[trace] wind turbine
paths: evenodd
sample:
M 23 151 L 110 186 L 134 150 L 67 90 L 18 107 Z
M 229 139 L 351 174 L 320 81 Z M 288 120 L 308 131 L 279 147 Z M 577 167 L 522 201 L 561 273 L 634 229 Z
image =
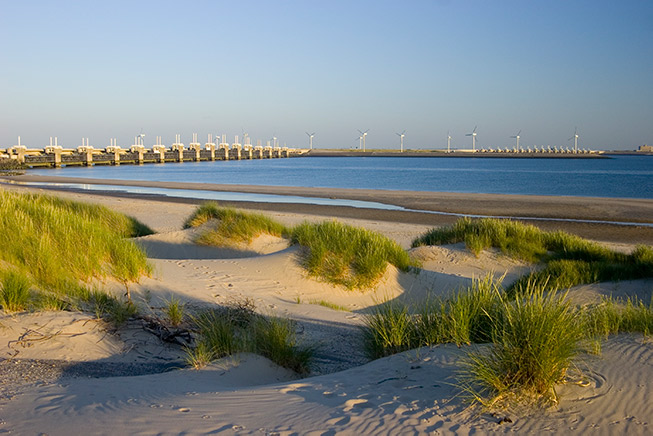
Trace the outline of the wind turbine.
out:
M 577 128 L 576 126 L 574 136 L 568 139 L 570 140 L 574 139 L 574 153 L 577 153 L 578 140 L 579 136 L 577 132 Z
M 450 153 L 450 148 L 452 136 L 451 138 L 450 133 L 448 130 L 447 135 L 447 143 L 448 147 L 447 148 L 447 152 Z
M 139 140 L 139 144 L 137 145 L 144 145 L 144 141 L 145 133 L 144 135 L 143 130 L 141 127 L 141 130 L 138 136 Z
M 465 135 L 467 136 L 471 136 L 472 138 L 473 151 L 475 152 L 476 139 L 477 133 L 476 134 L 477 127 L 476 125 L 472 133 L 468 134 Z
M 313 147 L 313 143 L 312 145 L 313 139 L 314 135 L 315 137 L 315 132 L 311 133 L 306 132 L 309 138 L 309 146 L 312 151 Z
M 520 136 L 521 130 L 514 136 L 509 137 L 515 139 L 516 139 L 516 149 L 519 150 L 519 146 Z
M 368 134 L 369 130 L 368 128 L 365 132 L 358 130 L 362 137 L 362 141 L 363 149 L 364 153 L 366 150 L 366 142 L 365 142 L 367 134 Z
M 359 144 L 359 150 L 363 149 L 362 148 L 362 143 L 363 137 L 361 134 L 358 138 Z
M 401 133 L 396 133 L 400 138 L 400 152 L 403 152 L 403 138 L 404 140 L 406 130 L 405 130 Z

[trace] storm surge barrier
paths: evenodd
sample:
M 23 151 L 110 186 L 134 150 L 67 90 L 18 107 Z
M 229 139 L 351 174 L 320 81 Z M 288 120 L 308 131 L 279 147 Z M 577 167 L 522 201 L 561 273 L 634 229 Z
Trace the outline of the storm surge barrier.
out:
M 111 145 L 103 149 L 97 149 L 87 144 L 89 140 L 83 141 L 83 145 L 73 149 L 65 148 L 54 143 L 41 149 L 29 149 L 23 145 L 17 145 L 6 150 L 6 156 L 19 162 L 29 167 L 46 167 L 79 166 L 133 164 L 180 162 L 191 162 L 225 160 L 264 159 L 297 157 L 304 154 L 306 150 L 281 147 L 266 146 L 235 143 L 231 144 L 224 142 L 218 144 L 211 142 L 201 145 L 194 136 L 194 142 L 186 146 L 178 140 L 169 148 L 161 144 L 157 137 L 157 143 L 150 148 L 146 148 L 140 141 L 128 148 L 124 149 L 116 144 L 115 140 L 111 140 Z

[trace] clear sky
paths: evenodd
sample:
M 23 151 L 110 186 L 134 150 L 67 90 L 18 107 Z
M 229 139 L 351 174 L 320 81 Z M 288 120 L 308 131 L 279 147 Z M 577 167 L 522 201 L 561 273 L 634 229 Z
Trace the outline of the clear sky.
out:
M 479 148 L 513 145 L 511 137 L 521 130 L 521 145 L 574 145 L 569 139 L 578 126 L 581 147 L 600 149 L 631 149 L 653 142 L 653 0 L 444 1 L 34 1 L 0 0 L 0 149 L 15 145 L 18 134 L 28 147 L 44 147 L 53 135 L 65 146 L 81 146 L 81 137 L 89 137 L 91 145 L 104 148 L 114 136 L 120 145 L 129 146 L 142 128 L 148 147 L 158 134 L 168 146 L 178 132 L 187 144 L 195 131 L 204 143 L 208 132 L 235 136 L 247 131 L 253 140 L 277 137 L 282 145 L 307 147 L 306 131 L 315 132 L 315 148 L 358 147 L 358 129 L 369 130 L 366 147 L 395 148 L 400 144 L 396 132 L 406 131 L 405 148 L 443 148 L 450 130 L 454 148 L 472 148 L 468 133 L 477 125 Z

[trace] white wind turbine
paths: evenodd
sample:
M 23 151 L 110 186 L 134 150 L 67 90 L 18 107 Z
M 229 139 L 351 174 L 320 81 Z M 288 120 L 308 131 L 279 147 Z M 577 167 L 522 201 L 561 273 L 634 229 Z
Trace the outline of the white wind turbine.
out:
M 403 138 L 404 140 L 406 130 L 404 130 L 404 131 L 400 133 L 396 133 L 400 138 L 400 152 L 403 152 Z
M 368 128 L 365 132 L 358 130 L 361 135 L 362 139 L 363 152 L 364 151 L 366 151 L 366 137 L 369 131 L 369 129 Z
M 578 141 L 579 136 L 577 131 L 577 127 L 576 126 L 574 135 L 570 138 L 568 139 L 570 140 L 574 139 L 574 153 L 577 153 Z
M 144 141 L 145 133 L 144 135 L 143 130 L 141 127 L 141 131 L 138 136 L 139 140 L 137 141 L 139 142 L 138 145 L 144 145 Z
M 450 148 L 451 144 L 451 140 L 452 138 L 449 131 L 447 133 L 447 151 L 449 154 L 451 150 Z
M 510 136 L 510 138 L 516 139 L 516 149 L 519 150 L 519 145 L 521 130 L 514 136 Z
M 311 133 L 306 132 L 309 138 L 309 146 L 312 151 L 313 148 L 313 137 L 315 136 L 315 132 Z
M 477 127 L 476 125 L 472 133 L 466 134 L 466 136 L 471 136 L 472 138 L 473 151 L 475 151 L 476 141 L 477 131 L 476 133 Z

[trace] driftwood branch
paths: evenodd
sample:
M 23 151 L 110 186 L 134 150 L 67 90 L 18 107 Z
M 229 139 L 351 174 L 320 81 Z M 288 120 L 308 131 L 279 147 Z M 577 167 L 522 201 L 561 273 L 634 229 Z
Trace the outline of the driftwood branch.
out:
M 161 339 L 162 341 L 179 345 L 189 345 L 192 341 L 192 337 L 189 330 L 182 328 L 170 328 L 158 318 L 154 316 L 143 315 L 138 317 L 143 322 L 143 329 L 153 334 Z

